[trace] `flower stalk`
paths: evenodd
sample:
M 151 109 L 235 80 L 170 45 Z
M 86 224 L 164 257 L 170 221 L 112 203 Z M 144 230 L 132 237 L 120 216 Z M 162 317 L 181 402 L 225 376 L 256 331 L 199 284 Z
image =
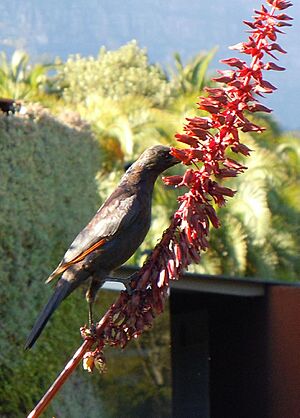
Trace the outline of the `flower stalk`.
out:
M 256 10 L 253 22 L 244 22 L 251 29 L 248 41 L 235 45 L 230 48 L 251 57 L 251 62 L 248 66 L 246 61 L 236 58 L 221 60 L 231 69 L 218 71 L 220 75 L 212 80 L 223 84 L 219 88 L 205 88 L 207 95 L 199 99 L 198 108 L 207 112 L 207 117 L 188 118 L 183 132 L 175 135 L 178 142 L 185 144 L 187 148 L 172 148 L 172 154 L 189 167 L 183 176 L 164 177 L 165 184 L 177 187 L 184 187 L 188 190 L 178 199 L 179 207 L 173 216 L 169 227 L 164 233 L 161 240 L 138 273 L 134 275 L 131 285 L 134 291 L 131 296 L 123 292 L 111 309 L 111 316 L 101 333 L 97 332 L 98 338 L 106 345 L 117 346 L 124 348 L 131 339 L 135 338 L 151 325 L 155 317 L 163 311 L 168 292 L 170 280 L 177 280 L 190 263 L 199 263 L 202 251 L 207 250 L 210 227 L 219 228 L 220 224 L 215 208 L 225 205 L 228 198 L 234 196 L 235 191 L 223 185 L 225 178 L 236 177 L 247 168 L 236 160 L 228 156 L 228 152 L 248 156 L 251 150 L 240 141 L 240 132 L 262 132 L 264 128 L 252 122 L 248 115 L 257 112 L 272 112 L 256 99 L 277 89 L 263 77 L 263 72 L 271 70 L 280 71 L 284 69 L 273 62 L 265 62 L 265 57 L 269 56 L 276 60 L 275 52 L 286 53 L 276 42 L 281 26 L 290 26 L 290 17 L 279 12 L 291 6 L 290 1 L 276 0 L 267 0 L 270 10 L 263 5 L 260 10 Z
M 81 347 L 29 417 L 33 418 L 38 417 L 82 358 L 84 357 L 84 367 L 91 372 L 95 366 L 103 370 L 105 362 L 103 350 L 106 345 L 124 348 L 132 338 L 137 338 L 143 331 L 151 326 L 155 317 L 163 311 L 168 294 L 170 280 L 177 280 L 190 263 L 199 263 L 203 251 L 207 250 L 210 227 L 219 228 L 220 224 L 215 208 L 224 206 L 228 198 L 234 196 L 235 191 L 223 185 L 223 181 L 227 178 L 235 177 L 247 169 L 244 165 L 229 156 L 229 152 L 239 155 L 248 156 L 251 150 L 240 141 L 240 132 L 262 132 L 264 128 L 252 122 L 250 115 L 256 112 L 272 112 L 256 99 L 272 92 L 277 88 L 264 79 L 263 72 L 272 70 L 279 71 L 285 70 L 274 62 L 265 62 L 266 55 L 277 61 L 276 53 L 286 54 L 277 42 L 278 35 L 283 33 L 280 28 L 290 25 L 292 18 L 281 12 L 292 5 L 290 1 L 282 0 L 266 0 L 269 9 L 263 5 L 260 10 L 255 10 L 254 21 L 244 23 L 250 28 L 248 41 L 229 47 L 252 58 L 250 65 L 238 58 L 232 58 L 221 60 L 231 69 L 218 71 L 219 76 L 213 79 L 220 87 L 205 89 L 207 95 L 199 99 L 198 108 L 208 113 L 206 117 L 188 118 L 182 132 L 175 135 L 178 142 L 188 146 L 184 148 L 172 148 L 172 154 L 189 167 L 183 176 L 177 175 L 163 178 L 166 185 L 184 188 L 188 190 L 178 198 L 179 207 L 172 217 L 170 225 L 164 233 L 160 241 L 139 271 L 132 276 L 131 285 L 133 291 L 131 295 L 123 292 L 97 325 L 95 335 L 91 338 L 87 329 L 81 330 L 85 340 Z

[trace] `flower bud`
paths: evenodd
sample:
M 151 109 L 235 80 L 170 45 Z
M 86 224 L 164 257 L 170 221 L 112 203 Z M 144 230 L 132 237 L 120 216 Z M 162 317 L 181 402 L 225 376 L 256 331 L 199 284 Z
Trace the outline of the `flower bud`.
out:
M 83 369 L 88 371 L 90 373 L 92 372 L 95 366 L 94 357 L 93 353 L 91 352 L 86 352 L 83 358 Z

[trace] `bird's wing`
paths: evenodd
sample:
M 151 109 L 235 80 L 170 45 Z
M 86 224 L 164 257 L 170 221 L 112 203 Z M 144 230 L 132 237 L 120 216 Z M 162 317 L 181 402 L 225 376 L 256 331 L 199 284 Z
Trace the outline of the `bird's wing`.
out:
M 72 243 L 58 266 L 45 282 L 47 283 L 64 272 L 68 268 L 72 265 L 84 259 L 89 254 L 95 250 L 100 248 L 118 234 L 132 224 L 142 209 L 141 205 L 135 194 L 119 194 L 117 190 L 103 205 L 84 229 L 80 232 Z

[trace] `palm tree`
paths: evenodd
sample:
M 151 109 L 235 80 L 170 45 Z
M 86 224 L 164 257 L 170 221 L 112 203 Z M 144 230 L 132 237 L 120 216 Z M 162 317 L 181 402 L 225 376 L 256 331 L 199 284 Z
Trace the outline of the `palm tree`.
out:
M 0 52 L 0 96 L 15 99 L 35 100 L 44 98 L 55 91 L 55 79 L 48 77 L 48 72 L 52 69 L 54 69 L 56 65 L 52 64 L 40 64 L 30 65 L 30 56 L 24 51 L 16 50 L 9 61 L 5 52 Z
M 179 53 L 174 53 L 174 58 L 176 71 L 170 70 L 172 82 L 176 85 L 176 90 L 178 95 L 182 96 L 190 93 L 194 94 L 198 94 L 203 91 L 204 87 L 208 87 L 211 82 L 208 76 L 208 69 L 211 62 L 217 50 L 217 47 L 215 47 L 208 52 L 202 52 L 198 54 L 194 57 L 185 65 L 183 63 Z

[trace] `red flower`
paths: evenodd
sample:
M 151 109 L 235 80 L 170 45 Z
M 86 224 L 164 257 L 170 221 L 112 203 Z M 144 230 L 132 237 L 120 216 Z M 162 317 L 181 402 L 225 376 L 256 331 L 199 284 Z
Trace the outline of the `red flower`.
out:
M 184 269 L 191 263 L 200 261 L 200 254 L 208 248 L 208 239 L 210 227 L 218 228 L 220 224 L 214 205 L 221 206 L 225 204 L 227 199 L 234 196 L 236 192 L 217 181 L 236 176 L 247 168 L 227 155 L 229 150 L 248 156 L 251 150 L 244 144 L 240 142 L 240 132 L 261 132 L 265 129 L 252 122 L 245 116 L 245 112 L 272 112 L 268 108 L 260 103 L 254 96 L 272 92 L 277 88 L 263 78 L 263 71 L 268 70 L 282 71 L 283 68 L 272 62 L 263 62 L 266 53 L 274 58 L 273 52 L 286 53 L 276 42 L 280 26 L 289 25 L 290 17 L 278 12 L 292 6 L 288 0 L 266 0 L 271 7 L 270 11 L 264 6 L 256 12 L 252 22 L 244 21 L 250 29 L 249 40 L 230 47 L 252 58 L 250 65 L 241 59 L 231 58 L 220 61 L 232 69 L 219 71 L 220 76 L 212 79 L 224 85 L 219 87 L 205 89 L 207 96 L 199 99 L 199 108 L 209 113 L 208 117 L 188 118 L 183 133 L 174 135 L 179 142 L 185 144 L 186 148 L 172 148 L 171 153 L 186 165 L 193 164 L 193 168 L 188 169 L 183 176 L 176 175 L 163 178 L 165 184 L 177 187 L 184 186 L 188 190 L 178 198 L 179 207 L 173 216 L 170 225 L 140 271 L 133 276 L 131 286 L 134 291 L 132 295 L 122 292 L 119 298 L 106 315 L 104 320 L 98 327 L 99 359 L 104 344 L 123 347 L 133 338 L 137 337 L 143 330 L 151 325 L 156 315 L 163 311 L 168 292 L 169 281 L 179 278 Z M 89 354 L 86 359 L 86 368 L 92 369 L 95 356 Z

